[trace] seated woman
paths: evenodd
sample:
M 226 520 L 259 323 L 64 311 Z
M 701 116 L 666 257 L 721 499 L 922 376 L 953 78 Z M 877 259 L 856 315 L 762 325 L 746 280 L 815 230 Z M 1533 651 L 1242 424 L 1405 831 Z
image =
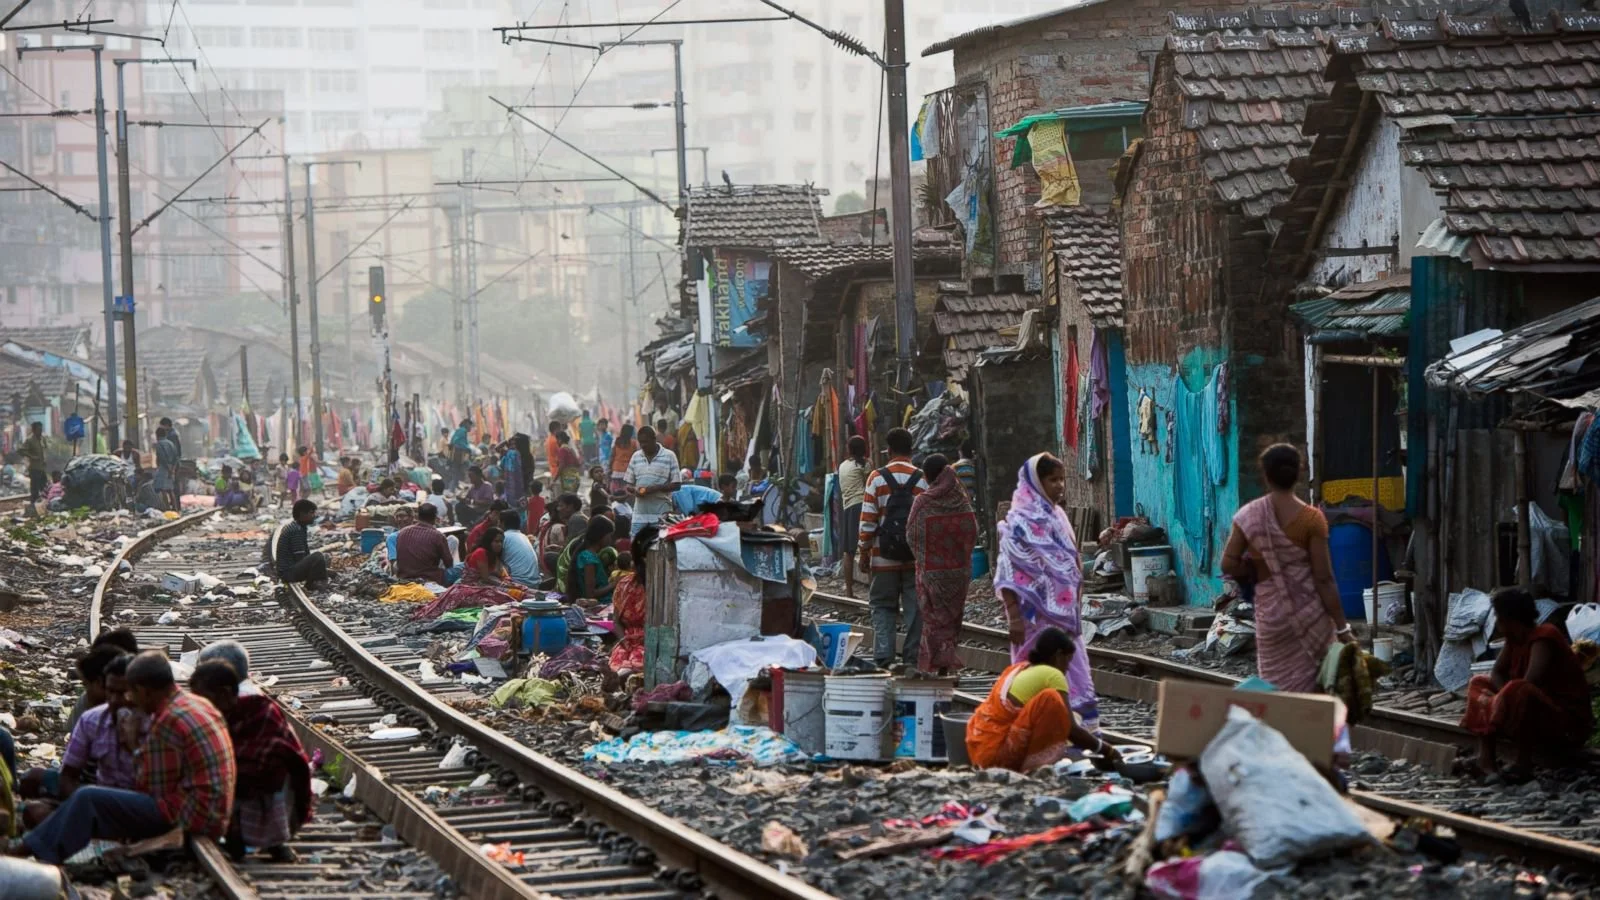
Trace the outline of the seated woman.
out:
M 1502 774 L 1507 781 L 1525 781 L 1531 778 L 1535 750 L 1574 751 L 1583 746 L 1595 728 L 1585 673 L 1565 634 L 1553 624 L 1538 624 L 1538 611 L 1532 596 L 1522 589 L 1508 588 L 1497 591 L 1492 598 L 1499 633 L 1506 641 L 1491 674 L 1475 676 L 1469 681 L 1467 707 L 1461 726 L 1480 737 L 1476 766 L 1480 775 L 1492 774 L 1497 767 L 1496 746 L 1501 739 L 1512 742 L 1516 748 L 1513 766 Z
M 225 464 L 214 484 L 215 494 L 215 506 L 220 509 L 240 509 L 249 510 L 251 506 L 250 496 L 243 488 L 232 467 Z
M 506 591 L 513 587 L 502 561 L 504 534 L 500 528 L 491 526 L 486 528 L 464 562 L 464 566 L 460 579 L 435 600 L 419 608 L 411 617 L 415 620 L 430 620 L 455 609 L 492 606 L 512 603 L 517 599 Z
M 274 862 L 294 862 L 297 856 L 287 845 L 290 836 L 311 817 L 310 765 L 300 742 L 274 699 L 259 693 L 243 696 L 239 694 L 240 676 L 230 664 L 219 660 L 200 663 L 191 677 L 190 689 L 210 702 L 224 716 L 233 747 L 236 769 L 233 815 L 224 841 L 232 857 L 242 859 L 248 846 L 264 850 Z
M 1023 772 L 1050 765 L 1066 756 L 1068 744 L 1117 759 L 1117 750 L 1082 727 L 1068 706 L 1069 685 L 1065 674 L 1076 648 L 1074 640 L 1059 628 L 1049 627 L 1038 634 L 1025 661 L 1010 665 L 968 723 L 966 740 L 969 757 L 974 767 L 1007 769 Z
M 615 526 L 609 518 L 598 516 L 591 519 L 583 536 L 570 547 L 573 557 L 564 587 L 567 598 L 579 607 L 592 608 L 608 603 L 616 586 L 610 579 L 608 566 L 602 557 L 613 541 Z
M 609 666 L 614 673 L 623 676 L 643 671 L 645 656 L 645 631 L 647 608 L 646 569 L 649 553 L 658 536 L 658 529 L 652 524 L 642 529 L 633 539 L 633 565 L 616 580 L 612 593 L 614 605 L 613 619 L 622 636 L 609 656 Z

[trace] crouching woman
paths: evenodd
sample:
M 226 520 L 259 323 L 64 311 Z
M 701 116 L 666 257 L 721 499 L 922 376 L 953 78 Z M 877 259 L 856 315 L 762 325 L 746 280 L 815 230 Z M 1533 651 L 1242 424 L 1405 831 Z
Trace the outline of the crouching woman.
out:
M 1053 764 L 1065 756 L 1070 745 L 1117 760 L 1117 750 L 1084 728 L 1069 707 L 1067 672 L 1076 648 L 1074 640 L 1059 628 L 1051 627 L 1040 632 L 1025 661 L 1008 666 L 967 725 L 966 744 L 972 765 L 982 768 L 1002 768 L 1023 772 Z

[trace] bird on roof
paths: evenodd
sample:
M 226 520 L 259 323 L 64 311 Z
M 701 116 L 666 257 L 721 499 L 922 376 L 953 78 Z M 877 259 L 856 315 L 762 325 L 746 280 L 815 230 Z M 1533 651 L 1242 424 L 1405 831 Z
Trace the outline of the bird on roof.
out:
M 725 170 L 721 170 L 721 176 L 723 181 L 727 188 L 727 193 L 732 196 L 733 193 L 733 184 L 730 174 Z

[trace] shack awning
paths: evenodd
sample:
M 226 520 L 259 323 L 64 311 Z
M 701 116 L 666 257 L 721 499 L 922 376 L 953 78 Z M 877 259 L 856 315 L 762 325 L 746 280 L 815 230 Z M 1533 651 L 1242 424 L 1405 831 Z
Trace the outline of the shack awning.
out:
M 1483 395 L 1499 392 L 1524 393 L 1568 408 L 1587 409 L 1600 404 L 1600 359 L 1595 358 L 1600 346 L 1600 296 L 1502 334 L 1490 328 L 1452 340 L 1452 353 L 1430 365 L 1425 374 L 1430 386 Z
M 1316 344 L 1366 340 L 1377 338 L 1402 338 L 1408 334 L 1411 297 L 1409 272 L 1393 276 L 1344 287 L 1327 296 L 1293 304 L 1290 308 L 1291 314 L 1306 327 L 1309 341 Z

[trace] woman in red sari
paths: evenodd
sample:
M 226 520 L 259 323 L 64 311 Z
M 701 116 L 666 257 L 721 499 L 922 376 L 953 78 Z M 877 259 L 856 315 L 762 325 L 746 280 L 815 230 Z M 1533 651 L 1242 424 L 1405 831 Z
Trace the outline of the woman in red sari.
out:
M 1225 575 L 1256 581 L 1255 612 L 1258 675 L 1283 692 L 1316 692 L 1319 666 L 1333 641 L 1354 642 L 1352 630 L 1344 617 L 1332 569 L 1327 522 L 1319 510 L 1301 501 L 1294 492 L 1300 474 L 1301 456 L 1292 445 L 1276 443 L 1261 454 L 1260 467 L 1269 493 L 1243 506 L 1235 516 L 1221 565 Z
M 1496 746 L 1501 739 L 1515 743 L 1514 765 L 1500 774 L 1507 782 L 1522 782 L 1532 777 L 1533 757 L 1538 749 L 1573 752 L 1585 744 L 1595 728 L 1585 671 L 1563 631 L 1552 624 L 1538 624 L 1538 610 L 1532 596 L 1522 589 L 1510 588 L 1497 591 L 1492 598 L 1498 632 L 1506 641 L 1491 674 L 1474 676 L 1469 683 L 1467 708 L 1461 726 L 1480 737 L 1476 767 L 1482 776 L 1496 771 Z
M 1076 639 L 1057 627 L 1046 627 L 1035 636 L 1025 659 L 1006 668 L 967 726 L 966 743 L 970 760 L 976 768 L 1005 768 L 1024 773 L 1062 760 L 1070 745 L 1102 754 L 1114 761 L 1119 758 L 1116 749 L 1088 730 L 1069 706 L 1068 672 L 1076 649 Z
M 227 723 L 237 769 L 233 817 L 226 838 L 227 849 L 237 859 L 242 859 L 248 846 L 264 850 L 274 862 L 294 862 L 296 855 L 286 842 L 311 816 L 310 765 L 300 742 L 274 699 L 260 693 L 239 695 L 241 677 L 231 665 L 220 660 L 198 664 L 190 680 L 190 688 L 217 708 Z
M 925 459 L 922 467 L 929 487 L 915 499 L 907 522 L 907 536 L 916 560 L 916 590 L 922 625 L 918 669 L 943 675 L 962 666 L 957 647 L 971 576 L 971 556 L 977 540 L 977 523 L 971 502 L 945 455 L 933 454 Z
M 633 558 L 633 568 L 618 579 L 612 595 L 614 620 L 621 631 L 621 640 L 613 647 L 609 660 L 610 669 L 620 676 L 641 672 L 645 663 L 645 631 L 647 604 L 647 590 L 646 579 L 648 555 L 658 536 L 658 529 L 652 524 L 642 529 L 633 539 L 631 554 Z

